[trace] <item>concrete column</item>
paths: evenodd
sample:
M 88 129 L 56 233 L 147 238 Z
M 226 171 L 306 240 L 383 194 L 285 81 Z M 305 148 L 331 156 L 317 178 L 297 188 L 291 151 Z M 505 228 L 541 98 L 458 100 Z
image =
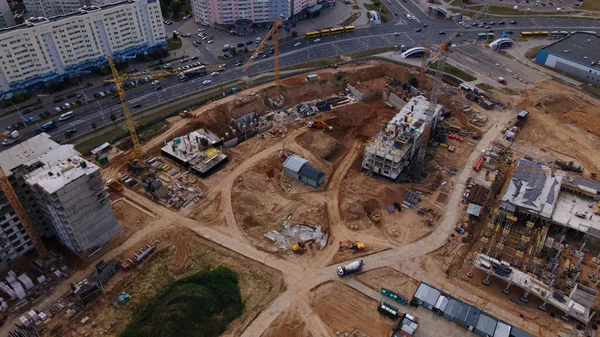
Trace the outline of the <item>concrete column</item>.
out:
M 487 286 L 489 286 L 490 282 L 489 281 L 490 275 L 488 274 L 486 278 L 483 281 L 482 279 L 482 284 L 483 284 Z
M 470 268 L 470 270 L 467 274 L 467 277 L 472 278 L 473 274 L 472 274 L 474 266 L 474 264 L 472 264 Z
M 575 268 L 579 269 L 577 268 L 579 268 L 582 261 L 584 257 L 583 254 L 579 259 L 577 263 L 576 264 Z
M 595 282 L 594 287 L 597 287 L 600 282 L 600 279 L 599 279 Z
M 556 278 L 553 278 L 550 283 L 549 286 L 550 287 L 552 287 L 556 280 Z
M 580 248 L 579 250 L 582 254 L 583 252 L 583 250 L 586 244 L 586 242 L 583 242 L 583 243 Z
M 520 299 L 522 302 L 527 303 L 528 301 L 528 299 L 529 291 L 526 291 Z
M 502 292 L 507 295 L 510 295 L 510 290 L 511 282 L 510 281 L 508 282 L 507 283 L 506 289 L 505 287 L 502 291 Z
M 539 306 L 538 307 L 539 310 L 546 311 L 546 307 L 545 306 L 547 302 L 545 299 L 544 302 Z
M 578 272 L 573 279 L 574 282 L 578 282 L 577 281 L 580 275 L 580 272 Z

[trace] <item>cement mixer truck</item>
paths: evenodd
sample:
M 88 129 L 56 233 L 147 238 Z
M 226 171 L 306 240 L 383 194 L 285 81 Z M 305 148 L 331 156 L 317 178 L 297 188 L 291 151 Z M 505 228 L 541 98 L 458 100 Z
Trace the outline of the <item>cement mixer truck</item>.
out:
M 345 276 L 346 275 L 359 272 L 362 268 L 364 264 L 362 260 L 357 260 L 345 265 L 337 267 L 337 274 L 341 277 Z

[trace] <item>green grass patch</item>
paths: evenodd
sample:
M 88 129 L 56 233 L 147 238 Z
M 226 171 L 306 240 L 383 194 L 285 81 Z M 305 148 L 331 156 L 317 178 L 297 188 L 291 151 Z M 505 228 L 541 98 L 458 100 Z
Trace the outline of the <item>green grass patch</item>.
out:
M 169 50 L 174 50 L 178 49 L 182 47 L 182 40 L 179 38 L 176 39 L 170 38 L 167 40 Z
M 501 87 L 499 90 L 499 91 L 508 95 L 519 95 L 519 93 L 512 89 L 508 87 Z
M 486 83 L 479 83 L 475 85 L 478 88 L 484 91 L 491 91 L 495 89 L 495 87 Z
M 467 5 L 471 4 L 471 1 L 467 0 L 453 0 L 450 4 L 450 6 L 459 6 L 463 3 L 467 4 Z
M 334 56 L 336 57 L 333 57 L 317 60 L 286 67 L 279 69 L 282 71 L 291 70 L 295 70 L 307 68 L 319 67 L 328 66 L 333 63 L 341 62 L 343 60 L 338 56 Z
M 120 335 L 120 337 L 152 337 L 169 336 L 194 337 L 198 336 L 211 337 L 216 337 L 220 335 L 226 330 L 229 323 L 242 314 L 244 307 L 240 292 L 237 275 L 223 266 L 201 272 L 176 281 L 168 285 L 159 296 L 140 310 L 135 319 Z
M 75 149 L 79 152 L 83 154 L 87 154 L 93 149 L 102 144 L 120 136 L 125 132 L 127 132 L 127 128 L 124 126 L 114 126 L 114 124 L 112 129 L 99 135 L 98 136 L 82 142 L 79 144 L 75 145 Z M 68 142 L 72 142 L 76 138 L 71 138 Z
M 379 48 L 363 51 L 347 54 L 344 55 L 353 58 L 360 58 L 392 51 L 395 49 L 392 47 L 382 47 L 380 48 Z
M 534 59 L 537 55 L 539 51 L 543 46 L 536 46 L 538 47 L 534 47 L 527 50 L 524 55 L 527 59 Z
M 444 70 L 445 73 L 455 76 L 463 80 L 468 82 L 476 80 L 477 78 L 467 73 L 462 70 L 448 64 L 446 64 Z M 437 63 L 433 63 L 430 67 L 432 69 L 437 70 Z
M 525 11 L 515 11 L 512 7 L 496 6 L 489 6 L 487 13 L 493 15 L 499 15 L 509 17 L 523 17 Z M 538 16 L 540 15 L 552 17 L 552 16 L 559 17 L 569 15 L 570 11 L 557 12 L 553 10 L 547 11 L 528 11 L 525 16 Z M 475 13 L 480 10 L 484 6 L 480 5 L 468 6 L 463 12 L 470 12 Z
M 352 9 L 356 10 L 359 10 L 361 8 L 357 5 L 353 5 L 352 8 Z
M 378 12 L 380 14 L 382 23 L 387 23 L 391 18 L 391 13 L 387 7 L 381 2 L 378 0 L 372 3 L 365 3 L 364 6 L 369 10 L 374 10 Z
M 168 129 L 170 125 L 170 123 L 165 120 L 164 120 L 157 123 L 142 130 L 138 135 L 140 140 L 145 142 L 148 141 L 156 136 L 160 135 Z

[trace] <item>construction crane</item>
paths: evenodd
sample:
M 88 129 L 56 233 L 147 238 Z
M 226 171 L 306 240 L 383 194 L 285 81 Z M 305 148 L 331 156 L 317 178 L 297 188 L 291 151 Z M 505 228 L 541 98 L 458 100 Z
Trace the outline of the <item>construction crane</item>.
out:
M 108 57 L 108 62 L 110 66 L 113 76 L 114 83 L 115 83 L 117 92 L 120 98 L 121 103 L 126 121 L 127 128 L 129 129 L 134 150 L 134 159 L 130 166 L 136 174 L 137 173 L 145 168 L 143 165 L 143 153 L 135 127 L 134 121 L 126 99 L 125 92 L 123 88 L 122 79 L 121 75 L 117 71 L 115 64 L 111 57 Z
M 16 214 L 41 259 L 44 260 L 48 257 L 48 251 L 44 244 L 42 243 L 40 235 L 26 212 L 2 168 L 0 166 L 0 188 L 6 197 L 9 203 Z
M 160 79 L 177 75 L 184 73 L 191 70 L 204 67 L 206 73 L 217 71 L 223 71 L 227 68 L 225 64 L 218 64 L 208 65 L 206 64 L 201 66 L 189 68 L 185 68 L 169 69 L 154 71 L 144 73 L 130 74 L 121 74 L 120 77 L 121 82 L 132 80 L 137 80 L 150 77 Z M 104 80 L 104 82 L 109 82 L 114 83 L 115 81 L 114 76 L 113 78 Z
M 272 37 L 274 42 L 273 50 L 274 52 L 274 62 L 275 84 L 275 104 L 277 105 L 281 104 L 280 82 L 279 65 L 278 34 L 278 30 L 282 23 L 282 17 L 274 20 L 273 24 L 271 28 L 248 61 L 244 65 L 242 71 L 246 72 L 258 55 L 262 50 L 267 43 L 268 39 Z

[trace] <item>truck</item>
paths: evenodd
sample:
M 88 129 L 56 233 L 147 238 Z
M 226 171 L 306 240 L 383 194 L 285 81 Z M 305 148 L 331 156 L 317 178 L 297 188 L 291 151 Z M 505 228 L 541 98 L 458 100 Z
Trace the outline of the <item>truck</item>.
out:
M 195 67 L 188 69 L 187 69 L 181 72 L 177 75 L 180 81 L 184 82 L 191 79 L 204 76 L 207 74 L 207 70 L 206 66 L 197 66 L 199 67 Z
M 346 265 L 340 266 L 337 267 L 337 272 L 338 276 L 342 277 L 350 274 L 359 272 L 362 270 L 363 264 L 364 266 L 363 260 L 356 260 Z
M 506 79 L 505 79 L 502 77 L 498 77 L 498 82 L 504 85 L 508 84 L 507 83 Z
M 122 184 L 118 182 L 111 179 L 110 178 L 107 182 L 106 180 L 106 185 L 114 191 L 117 192 L 121 192 L 124 188 Z
M 2 145 L 5 146 L 11 145 L 13 144 L 22 138 L 22 135 L 17 131 L 15 130 L 11 132 L 9 131 L 8 131 L 4 133 L 4 140 L 2 141 Z

